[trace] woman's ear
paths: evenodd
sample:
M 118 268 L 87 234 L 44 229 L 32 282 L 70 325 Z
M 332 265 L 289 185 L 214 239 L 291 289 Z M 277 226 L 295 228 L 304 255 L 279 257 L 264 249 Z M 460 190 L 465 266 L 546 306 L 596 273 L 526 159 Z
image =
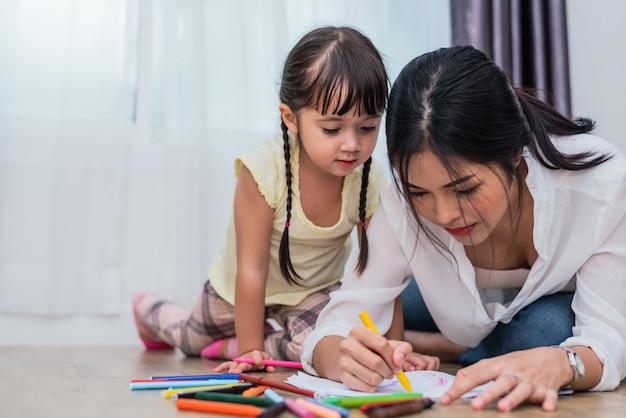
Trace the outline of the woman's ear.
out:
M 282 120 L 285 124 L 290 132 L 294 134 L 298 134 L 298 128 L 297 124 L 296 115 L 292 111 L 288 105 L 282 103 L 279 105 L 279 109 L 281 116 Z

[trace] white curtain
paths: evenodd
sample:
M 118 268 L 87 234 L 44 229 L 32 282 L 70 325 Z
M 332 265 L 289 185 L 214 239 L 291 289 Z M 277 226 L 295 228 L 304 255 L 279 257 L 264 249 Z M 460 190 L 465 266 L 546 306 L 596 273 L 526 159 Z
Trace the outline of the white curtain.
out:
M 70 318 L 99 317 L 119 318 L 131 329 L 130 296 L 137 290 L 151 291 L 184 304 L 192 303 L 206 277 L 210 261 L 221 244 L 230 211 L 234 182 L 232 164 L 234 157 L 279 130 L 278 85 L 282 64 L 289 49 L 307 30 L 326 24 L 355 26 L 368 35 L 384 55 L 391 80 L 410 59 L 423 52 L 450 44 L 449 2 L 437 0 L 147 0 L 0 0 L 0 328 L 26 317 Z M 382 134 L 374 156 L 383 161 L 385 144 Z

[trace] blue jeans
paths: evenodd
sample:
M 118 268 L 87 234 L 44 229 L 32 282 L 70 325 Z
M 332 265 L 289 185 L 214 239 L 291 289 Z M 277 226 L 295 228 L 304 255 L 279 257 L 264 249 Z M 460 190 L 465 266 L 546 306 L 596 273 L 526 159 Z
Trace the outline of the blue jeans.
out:
M 565 292 L 544 296 L 519 311 L 508 324 L 499 323 L 490 334 L 483 339 L 476 347 L 468 348 L 458 357 L 457 362 L 465 366 L 474 363 L 482 359 L 497 356 L 514 351 L 559 344 L 572 335 L 572 330 L 575 320 L 571 305 L 573 293 L 569 292 Z M 433 332 L 439 331 L 425 305 L 414 279 L 401 294 L 405 329 L 418 331 Z

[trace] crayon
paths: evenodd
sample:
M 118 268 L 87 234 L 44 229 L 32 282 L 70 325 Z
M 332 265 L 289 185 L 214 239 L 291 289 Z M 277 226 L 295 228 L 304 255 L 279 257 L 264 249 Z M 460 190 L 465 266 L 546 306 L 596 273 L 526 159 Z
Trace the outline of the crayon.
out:
M 272 400 L 276 403 L 284 403 L 285 399 L 280 395 L 270 388 L 268 388 L 264 391 L 264 395 L 268 398 Z
M 170 389 L 201 386 L 222 385 L 230 383 L 239 383 L 239 380 L 213 379 L 207 380 L 180 381 L 178 380 L 165 381 L 143 382 L 130 382 L 130 390 L 139 390 L 162 389 Z
M 341 414 L 338 411 L 328 408 L 325 406 L 310 402 L 308 400 L 301 398 L 297 398 L 296 402 L 312 413 L 317 417 L 322 418 L 341 418 Z
M 239 373 L 219 373 L 217 374 L 212 374 L 190 375 L 183 375 L 161 376 L 151 376 L 150 379 L 153 380 L 197 380 L 220 379 L 225 379 L 230 380 L 232 379 L 239 380 Z
M 365 404 L 359 407 L 360 412 L 365 412 L 370 409 L 382 406 L 388 406 L 397 405 L 402 403 L 411 402 L 415 400 L 415 398 L 408 398 L 410 399 L 391 400 L 382 402 L 378 402 Z M 421 400 L 425 400 L 430 398 L 421 398 Z
M 313 418 L 315 417 L 313 413 L 307 409 L 298 404 L 294 399 L 289 398 L 285 398 L 285 403 L 289 411 L 300 418 Z
M 342 418 L 348 418 L 349 414 L 349 410 L 343 407 L 329 403 L 327 403 L 323 402 L 318 399 L 310 397 L 307 397 L 306 400 L 310 402 L 318 404 L 334 410 L 338 412 Z
M 315 396 L 315 392 L 310 390 L 298 388 L 298 387 L 282 382 L 259 377 L 250 374 L 240 373 L 240 378 L 244 381 L 253 383 L 257 385 L 268 386 L 268 387 L 282 390 L 306 396 L 313 397 Z
M 264 359 L 263 362 L 265 366 L 272 366 L 290 368 L 297 368 L 302 369 L 302 362 L 280 360 Z M 254 360 L 250 358 L 233 358 L 232 361 L 250 364 L 254 364 Z
M 404 392 L 400 393 L 374 394 L 370 396 L 343 397 L 337 398 L 322 398 L 321 401 L 337 405 L 348 408 L 357 408 L 365 404 L 407 399 L 418 399 L 423 397 L 421 393 L 409 393 Z
M 243 392 L 242 393 L 243 396 L 251 397 L 255 397 L 260 395 L 264 393 L 264 391 L 268 388 L 265 386 L 255 386 L 248 389 Z
M 362 311 L 359 316 L 365 326 L 369 329 L 378 334 L 379 334 L 377 328 L 371 319 L 366 311 Z M 404 371 L 400 370 L 396 375 L 397 378 L 400 383 L 408 392 L 412 392 L 411 384 L 409 380 L 405 375 Z
M 176 399 L 176 405 L 177 409 L 216 413 L 217 414 L 224 414 L 244 416 L 257 416 L 263 413 L 263 409 L 257 406 L 222 402 L 218 402 L 194 399 L 182 398 Z
M 205 391 L 195 393 L 195 399 L 220 402 L 225 402 L 232 403 L 253 405 L 262 407 L 266 407 L 271 406 L 275 404 L 271 399 L 263 397 L 247 397 L 242 395 L 236 394 L 222 393 L 218 393 Z
M 258 415 L 258 417 L 256 418 L 274 418 L 281 414 L 287 407 L 285 402 L 279 402 L 281 403 L 277 403 L 270 407 L 266 409 L 265 410 L 262 414 Z
M 167 399 L 174 397 L 189 397 L 193 398 L 193 396 L 184 396 L 188 394 L 195 394 L 195 392 L 208 390 L 226 393 L 239 393 L 253 386 L 252 384 L 247 382 L 242 383 L 221 385 L 199 386 L 171 389 L 166 389 L 161 392 L 162 398 Z
M 371 408 L 366 411 L 367 418 L 391 418 L 399 416 L 421 412 L 424 409 L 429 408 L 433 405 L 433 401 L 429 399 L 416 399 L 416 400 L 383 406 L 378 406 Z

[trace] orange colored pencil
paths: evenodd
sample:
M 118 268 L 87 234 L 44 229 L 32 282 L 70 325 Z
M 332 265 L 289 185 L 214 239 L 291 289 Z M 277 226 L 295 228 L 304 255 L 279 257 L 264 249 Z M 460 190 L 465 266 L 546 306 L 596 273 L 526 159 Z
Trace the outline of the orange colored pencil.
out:
M 255 397 L 260 395 L 264 393 L 266 386 L 256 386 L 245 390 L 242 394 L 242 396 L 247 397 Z
M 239 404 L 223 402 L 209 401 L 186 398 L 179 398 L 176 402 L 177 409 L 226 414 L 230 415 L 249 416 L 257 416 L 264 412 L 263 408 L 252 405 Z

